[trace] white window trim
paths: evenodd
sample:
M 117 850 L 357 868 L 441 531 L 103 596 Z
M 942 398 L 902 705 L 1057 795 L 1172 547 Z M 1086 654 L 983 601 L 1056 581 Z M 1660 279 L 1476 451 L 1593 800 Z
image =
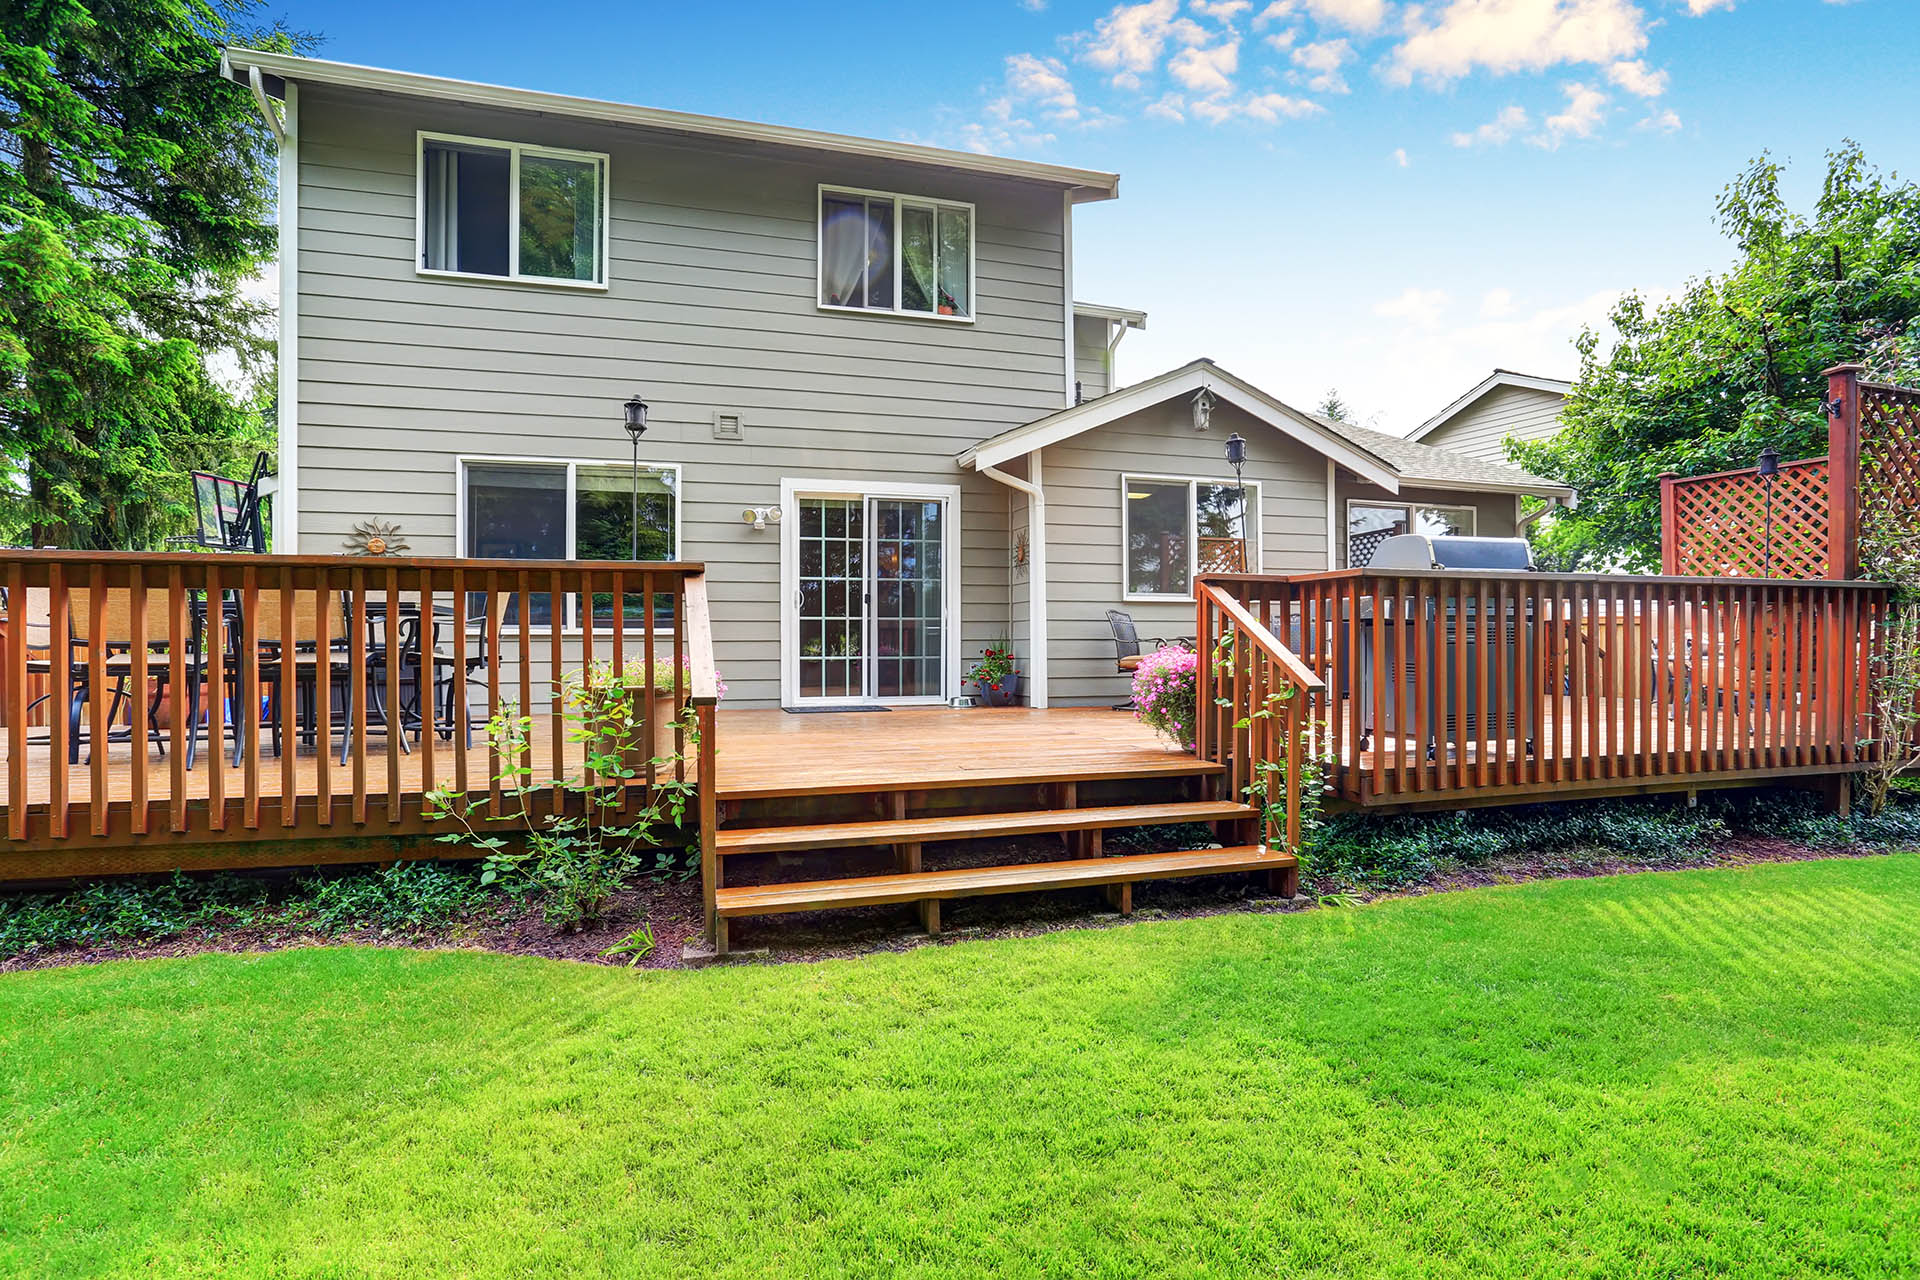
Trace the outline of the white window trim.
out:
M 975 205 L 969 202 L 823 183 L 816 187 L 816 308 L 823 312 L 966 325 L 974 324 L 980 311 L 977 284 L 978 217 Z M 890 199 L 894 206 L 892 245 L 896 305 L 891 308 L 854 307 L 826 303 L 824 298 L 824 202 L 828 194 Z M 964 316 L 945 316 L 938 313 L 907 310 L 899 306 L 902 263 L 901 211 L 904 204 L 936 209 L 936 246 L 938 235 L 937 211 L 942 208 L 965 210 L 968 217 L 968 299 L 971 314 Z
M 1352 529 L 1353 515 L 1355 508 L 1395 512 L 1402 515 L 1410 533 L 1413 525 L 1413 513 L 1418 510 L 1433 510 L 1468 513 L 1472 517 L 1467 536 L 1477 536 L 1478 508 L 1476 504 L 1423 501 L 1410 501 L 1400 502 L 1375 499 L 1350 498 L 1346 501 L 1344 526 L 1340 546 L 1340 553 L 1343 560 L 1347 557 L 1353 535 Z
M 426 278 L 515 284 L 599 292 L 608 290 L 610 238 L 610 156 L 606 153 L 580 151 L 500 140 L 417 130 L 416 139 L 416 240 L 414 258 L 415 275 Z M 509 152 L 508 235 L 508 275 L 426 268 L 426 169 L 423 150 L 430 141 L 503 150 Z M 595 280 L 585 281 L 519 274 L 520 208 L 520 163 L 522 154 L 596 163 L 598 173 L 600 213 Z
M 960 692 L 963 668 L 970 660 L 963 648 L 961 573 L 958 554 L 964 543 L 960 486 L 912 482 L 884 482 L 827 478 L 781 477 L 781 505 L 785 515 L 780 526 L 781 594 L 780 616 L 781 700 L 782 707 L 861 704 L 906 705 L 938 705 Z M 947 507 L 947 525 L 943 559 L 943 600 L 949 650 L 944 676 L 945 692 L 940 697 L 908 698 L 800 698 L 798 690 L 798 623 L 796 602 L 799 589 L 798 502 L 801 497 L 866 500 L 870 498 L 942 501 Z M 866 652 L 873 652 L 870 635 Z
M 1237 484 L 1232 478 L 1172 475 L 1138 472 L 1123 472 L 1119 482 L 1120 518 L 1120 586 L 1124 602 L 1189 602 L 1193 599 L 1191 583 L 1198 576 L 1197 485 L 1204 484 L 1233 488 Z M 1186 483 L 1188 487 L 1188 516 L 1187 543 L 1189 555 L 1189 590 L 1185 593 L 1137 593 L 1130 590 L 1127 556 L 1130 544 L 1128 486 L 1135 481 L 1166 484 Z M 1255 480 L 1245 482 L 1250 508 L 1250 572 L 1264 572 L 1263 483 Z
M 566 560 L 577 560 L 576 531 L 577 472 L 581 467 L 631 471 L 631 461 L 596 459 L 558 459 L 550 457 L 511 455 L 458 455 L 455 460 L 456 480 L 455 543 L 457 556 L 466 557 L 468 477 L 470 464 L 496 464 L 540 466 L 565 471 L 567 491 L 566 518 Z M 684 467 L 677 463 L 651 462 L 642 458 L 641 469 L 674 474 L 675 509 L 672 559 L 677 562 L 683 559 L 683 542 L 686 519 Z M 562 635 L 580 635 L 583 629 L 577 623 L 562 626 Z M 531 626 L 530 634 L 552 634 L 549 626 Z M 623 628 L 623 634 L 638 634 L 645 630 L 630 624 Z M 624 562 L 644 566 L 655 562 Z M 604 634 L 596 625 L 595 635 Z

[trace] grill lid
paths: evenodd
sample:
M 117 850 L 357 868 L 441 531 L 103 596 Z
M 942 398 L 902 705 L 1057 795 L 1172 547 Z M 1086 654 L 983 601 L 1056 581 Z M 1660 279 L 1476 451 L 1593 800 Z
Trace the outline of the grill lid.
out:
M 1417 534 L 1402 534 L 1384 539 L 1375 550 L 1368 568 L 1417 570 L 1436 569 L 1503 571 L 1528 571 L 1534 569 L 1530 548 L 1524 538 L 1432 536 Z

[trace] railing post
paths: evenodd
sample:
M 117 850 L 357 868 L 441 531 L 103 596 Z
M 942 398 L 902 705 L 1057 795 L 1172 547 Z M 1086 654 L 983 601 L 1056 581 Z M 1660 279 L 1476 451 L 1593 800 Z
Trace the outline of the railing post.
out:
M 1661 533 L 1662 574 L 1669 576 L 1679 575 L 1678 519 L 1675 506 L 1677 473 L 1672 471 L 1663 471 L 1660 475 Z
M 1828 578 L 1849 579 L 1859 577 L 1859 527 L 1860 505 L 1859 464 L 1859 376 L 1865 367 L 1857 364 L 1841 364 L 1825 371 L 1827 378 L 1829 527 Z

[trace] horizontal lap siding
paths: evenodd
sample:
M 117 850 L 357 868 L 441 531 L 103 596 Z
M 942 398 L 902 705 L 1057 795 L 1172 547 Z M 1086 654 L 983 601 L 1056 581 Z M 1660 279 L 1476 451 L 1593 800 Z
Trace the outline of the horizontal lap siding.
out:
M 1510 437 L 1526 441 L 1541 440 L 1557 432 L 1564 396 L 1531 388 L 1504 386 L 1494 388 L 1421 442 L 1486 461 L 1508 462 L 1503 442 Z
M 1187 476 L 1231 483 L 1233 476 L 1223 457 L 1226 438 L 1237 431 L 1249 441 L 1245 481 L 1259 485 L 1264 571 L 1276 573 L 1320 571 L 1326 567 L 1326 469 L 1324 456 L 1260 423 L 1224 401 L 1216 404 L 1208 432 L 1194 432 L 1187 399 L 1179 398 L 1047 449 L 1043 458 L 1050 572 L 1048 616 L 1051 697 L 1057 705 L 1107 704 L 1124 700 L 1125 682 L 1115 671 L 1115 649 L 1105 611 L 1116 608 L 1131 612 L 1143 637 L 1178 638 L 1195 634 L 1194 603 L 1124 601 L 1121 478 L 1127 474 Z
M 1108 361 L 1110 353 L 1107 343 L 1109 321 L 1088 317 L 1075 317 L 1075 376 L 1083 400 L 1096 399 L 1112 390 Z
M 782 477 L 961 486 L 962 658 L 1009 630 L 1008 507 L 1001 487 L 955 466 L 964 447 L 1061 407 L 1065 276 L 1058 190 L 857 159 L 812 163 L 767 148 L 679 142 L 630 130 L 302 86 L 300 123 L 300 551 L 335 552 L 353 524 L 375 517 L 396 521 L 417 554 L 455 553 L 456 457 L 493 454 L 621 463 L 631 460 L 619 405 L 637 390 L 652 406 L 641 458 L 684 468 L 682 554 L 709 564 L 717 659 L 737 701 L 769 704 L 779 698 L 779 533 L 744 526 L 740 510 L 779 502 Z M 612 205 L 607 292 L 423 278 L 415 274 L 416 129 L 609 153 Z M 976 323 L 971 326 L 820 312 L 815 303 L 815 201 L 819 182 L 970 201 L 976 205 Z M 741 414 L 745 440 L 714 440 L 716 411 Z

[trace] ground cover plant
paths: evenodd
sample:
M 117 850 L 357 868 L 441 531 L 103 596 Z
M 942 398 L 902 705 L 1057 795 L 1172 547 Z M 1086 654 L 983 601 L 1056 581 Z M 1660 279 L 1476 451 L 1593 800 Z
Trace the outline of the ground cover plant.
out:
M 40 1276 L 1240 1276 L 1912 1275 L 1920 1254 L 1920 856 L 1898 855 L 1528 884 L 1281 915 L 1247 913 L 948 946 L 820 964 L 652 973 L 469 953 L 342 947 L 108 964 L 0 975 L 0 1274 Z

